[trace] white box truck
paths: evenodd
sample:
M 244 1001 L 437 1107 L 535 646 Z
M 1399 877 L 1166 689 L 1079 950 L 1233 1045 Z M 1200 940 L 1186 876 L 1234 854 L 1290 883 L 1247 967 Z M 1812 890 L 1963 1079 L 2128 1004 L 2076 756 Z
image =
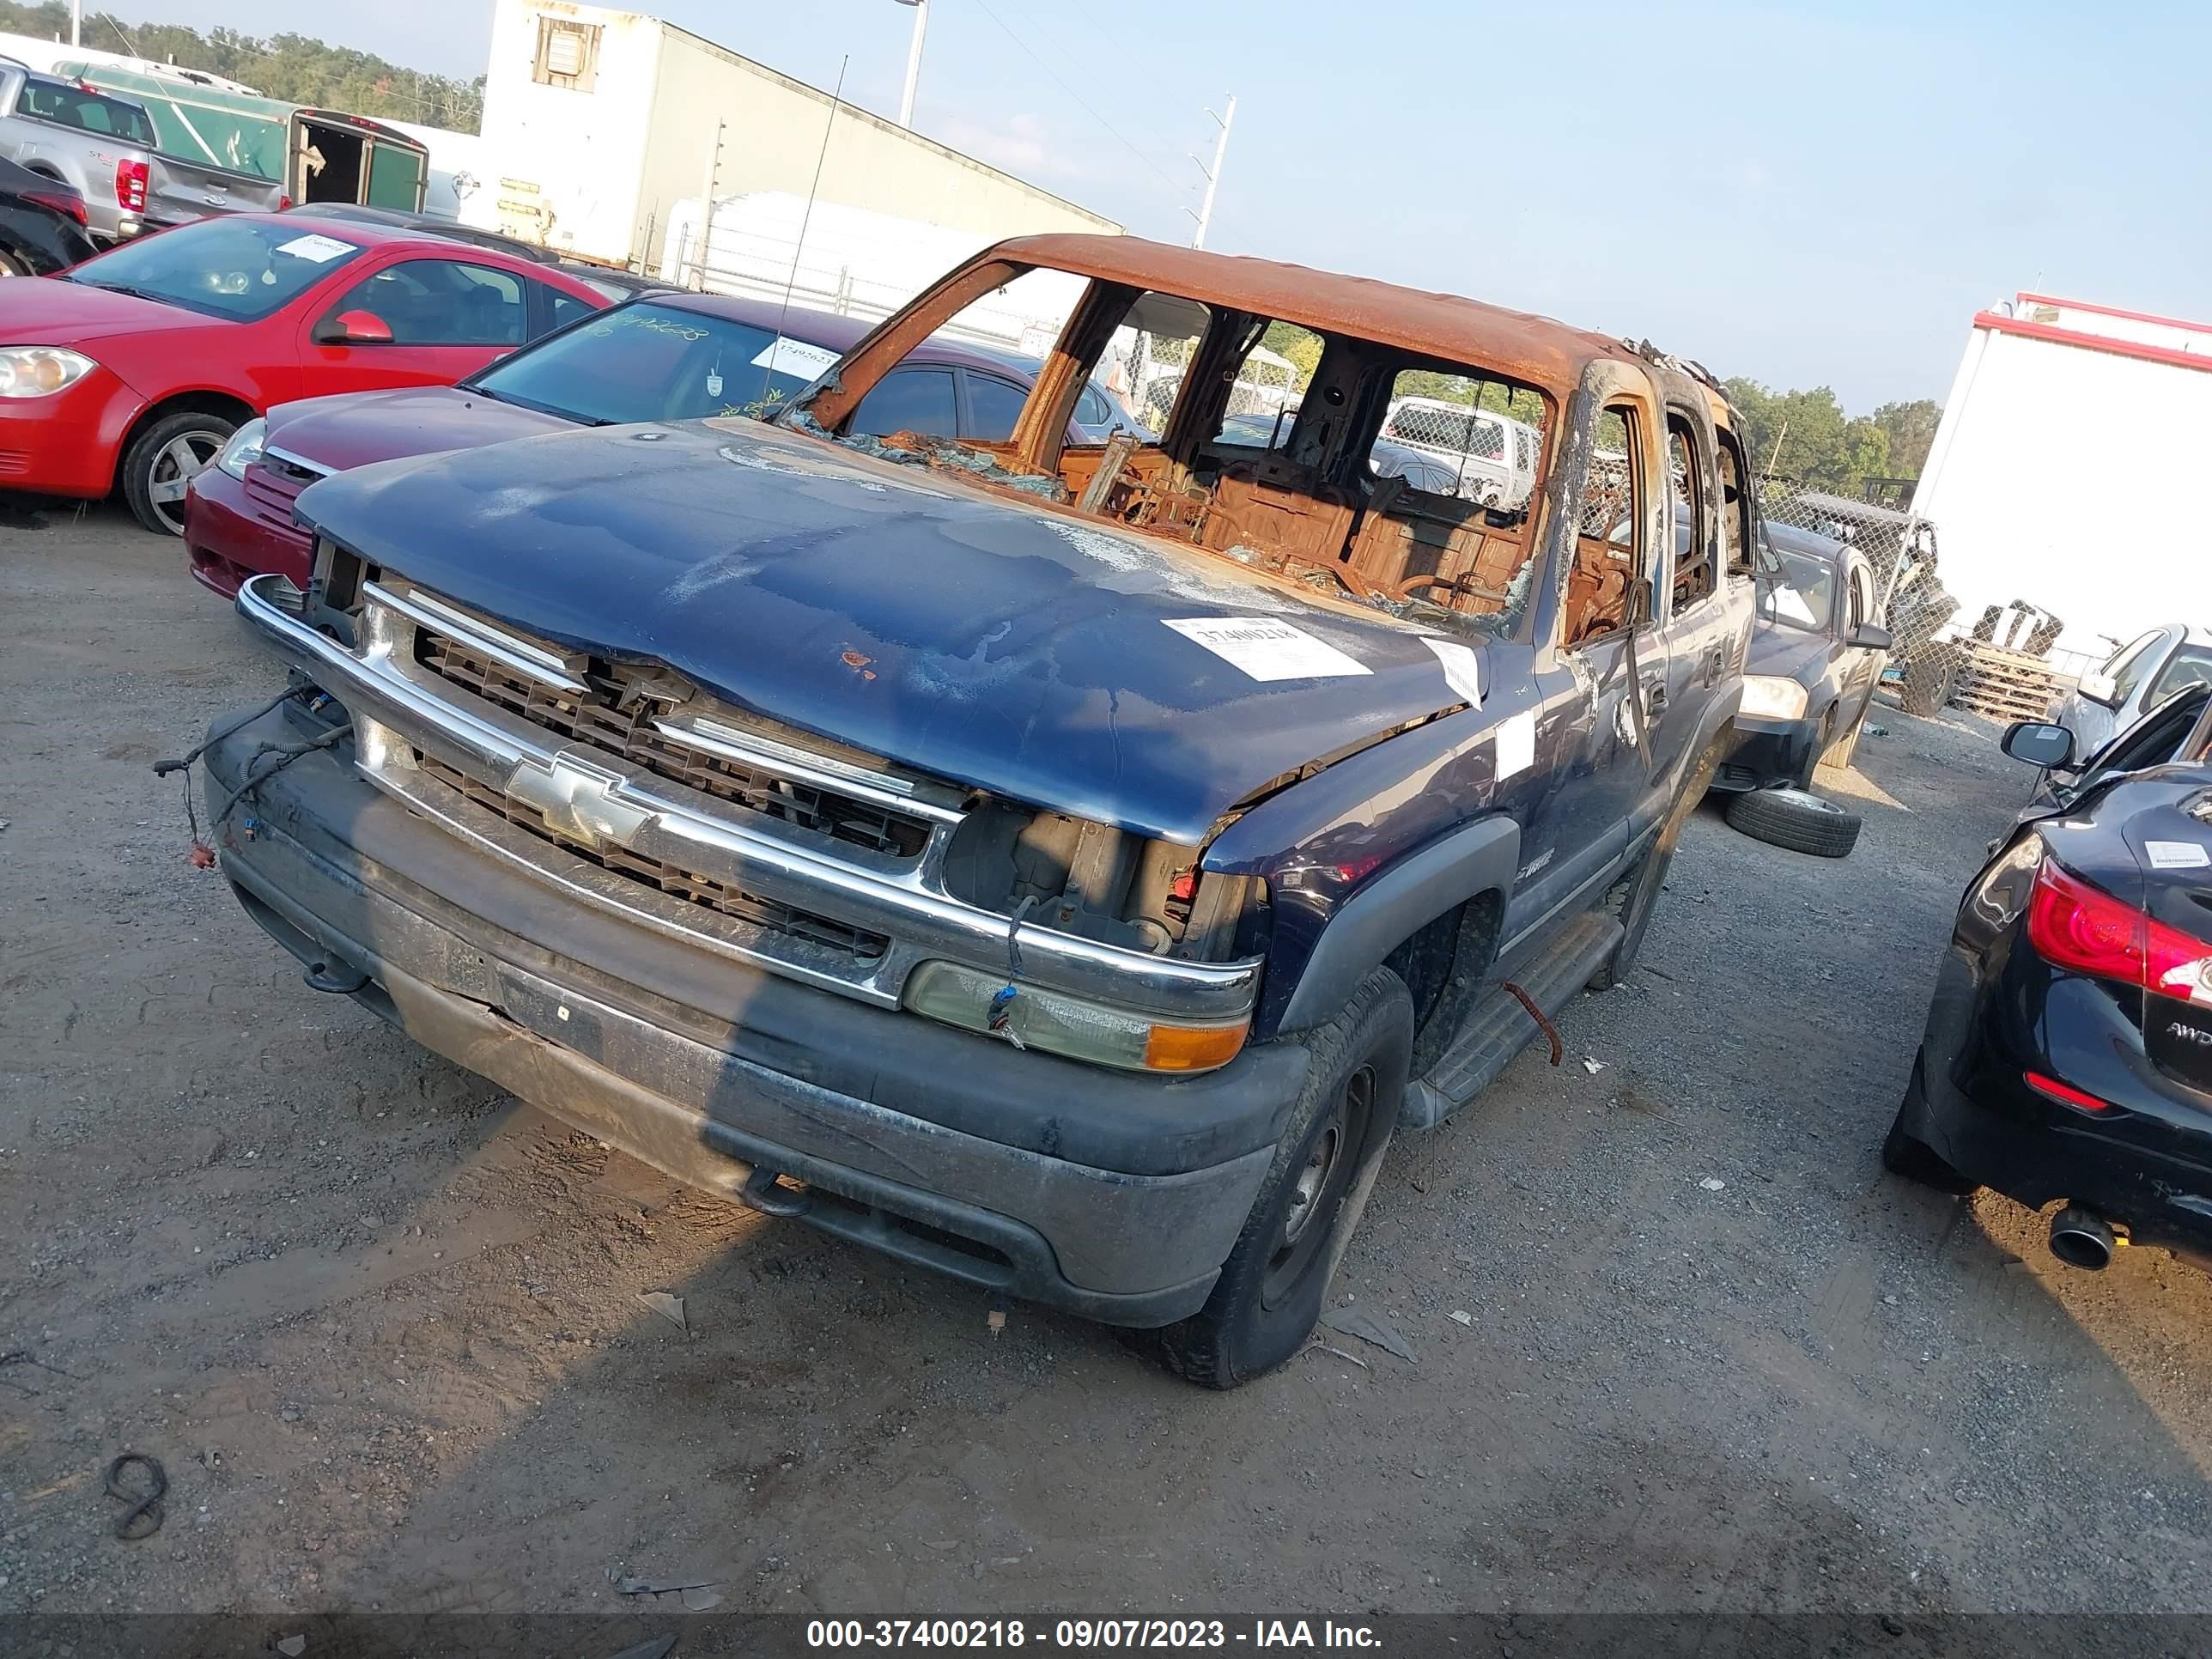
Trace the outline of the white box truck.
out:
M 555 0 L 497 0 L 486 77 L 483 137 L 488 178 L 461 205 L 463 222 L 620 265 L 659 258 L 668 222 L 680 202 L 768 192 L 808 196 L 820 160 L 819 199 L 969 234 L 978 246 L 1007 236 L 1046 231 L 1119 232 L 1119 224 L 847 102 L 836 105 L 832 131 L 832 96 L 653 16 Z
M 1950 631 L 1966 633 L 1988 606 L 2024 602 L 2063 620 L 2052 659 L 2070 672 L 2106 658 L 2115 645 L 2165 623 L 2212 623 L 2212 516 L 2198 496 L 2205 431 L 2212 429 L 2212 325 L 2023 291 L 1978 314 L 1913 499 L 1913 513 L 1940 527 L 1942 582 L 1960 604 Z

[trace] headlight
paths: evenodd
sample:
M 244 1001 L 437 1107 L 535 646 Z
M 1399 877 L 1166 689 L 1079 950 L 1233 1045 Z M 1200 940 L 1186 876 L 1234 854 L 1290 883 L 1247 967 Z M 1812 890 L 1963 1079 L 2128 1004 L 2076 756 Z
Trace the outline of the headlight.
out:
M 1794 680 L 1768 676 L 1746 676 L 1743 684 L 1744 687 L 1740 712 L 1744 717 L 1787 720 L 1802 719 L 1807 711 L 1808 690 Z
M 98 366 L 93 360 L 74 350 L 50 346 L 0 347 L 0 398 L 25 398 L 46 396 L 66 388 Z
M 266 420 L 258 417 L 250 420 L 234 431 L 216 459 L 216 465 L 225 473 L 243 483 L 247 469 L 260 459 L 264 453 L 266 428 Z
M 1240 1051 L 1249 1030 L 1249 1018 L 1226 1024 L 1174 1024 L 1022 983 L 1004 1009 L 1005 1030 L 1027 1048 L 1118 1068 L 1188 1073 L 1209 1070 L 1226 1063 Z M 938 960 L 919 965 L 908 979 L 903 1001 L 909 1011 L 975 1031 L 989 1031 L 993 1001 L 1006 986 L 1006 978 Z

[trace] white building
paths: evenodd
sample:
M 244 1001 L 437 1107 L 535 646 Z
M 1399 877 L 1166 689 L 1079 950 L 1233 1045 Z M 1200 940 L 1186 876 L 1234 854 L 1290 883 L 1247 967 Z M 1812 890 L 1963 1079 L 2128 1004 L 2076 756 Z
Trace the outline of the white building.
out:
M 2109 653 L 2108 639 L 2124 641 L 2166 621 L 2212 624 L 2212 500 L 2203 494 L 2206 434 L 2212 431 L 2212 326 L 2025 292 L 1977 315 L 1915 495 L 1912 510 L 1936 526 L 1941 581 L 1960 605 L 1953 629 L 1965 632 L 1987 605 L 2024 601 L 2064 619 L 2057 650 L 2100 659 Z
M 686 201 L 694 226 L 702 196 L 809 195 L 820 162 L 819 200 L 959 233 L 976 247 L 1006 236 L 1048 231 L 1119 232 L 1118 224 L 848 102 L 834 106 L 830 95 L 651 15 L 552 0 L 497 0 L 485 83 L 483 155 L 492 175 L 461 204 L 463 221 L 614 264 L 660 259 L 671 220 Z

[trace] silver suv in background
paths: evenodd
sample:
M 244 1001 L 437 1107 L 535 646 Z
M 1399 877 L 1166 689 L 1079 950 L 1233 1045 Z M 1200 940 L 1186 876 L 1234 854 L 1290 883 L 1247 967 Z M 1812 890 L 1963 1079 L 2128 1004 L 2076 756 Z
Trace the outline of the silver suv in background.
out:
M 2212 630 L 2177 623 L 2148 632 L 2117 651 L 2106 663 L 2081 678 L 2078 688 L 2063 699 L 2054 719 L 2075 736 L 2075 755 L 2086 758 L 2101 750 L 2111 739 L 2172 695 L 2197 683 L 2212 683 Z
M 143 228 L 155 134 L 150 118 L 142 106 L 115 95 L 88 89 L 70 81 L 31 70 L 16 60 L 0 58 L 0 155 L 36 173 L 70 185 L 84 198 L 88 229 L 97 241 L 107 245 L 136 234 Z

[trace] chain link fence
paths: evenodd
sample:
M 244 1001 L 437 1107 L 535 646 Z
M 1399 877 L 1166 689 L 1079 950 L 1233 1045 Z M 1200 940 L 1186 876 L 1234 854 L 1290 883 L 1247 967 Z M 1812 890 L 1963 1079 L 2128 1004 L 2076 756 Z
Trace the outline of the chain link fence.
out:
M 2063 629 L 2063 619 L 2029 605 L 1991 606 L 1968 624 L 1960 623 L 1959 602 L 1942 586 L 1937 527 L 1904 507 L 1850 497 L 1782 481 L 1769 481 L 1762 489 L 1762 508 L 1766 519 L 1850 544 L 1868 560 L 1873 583 L 1865 619 L 1887 628 L 1893 638 L 1881 686 L 1887 697 L 1905 713 L 1926 717 L 1950 705 L 2000 720 L 2041 719 L 2074 684 L 2087 664 L 2070 653 L 2052 654 L 2051 646 Z

